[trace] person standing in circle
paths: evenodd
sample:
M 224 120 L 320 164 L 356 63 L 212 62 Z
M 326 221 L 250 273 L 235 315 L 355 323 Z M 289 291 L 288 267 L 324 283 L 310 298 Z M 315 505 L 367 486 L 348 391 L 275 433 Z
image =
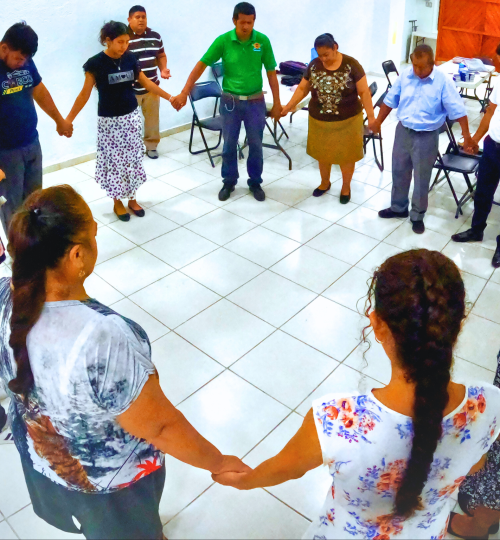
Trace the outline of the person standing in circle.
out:
M 133 85 L 136 80 L 148 91 L 168 100 L 172 97 L 161 89 L 143 74 L 134 55 L 126 50 L 130 40 L 127 26 L 121 22 L 110 21 L 103 26 L 100 33 L 100 42 L 108 48 L 91 58 L 84 64 L 85 80 L 83 88 L 77 98 L 67 119 L 72 123 L 89 100 L 93 87 L 96 86 L 99 94 L 98 117 L 98 136 L 96 166 L 96 180 L 114 202 L 114 212 L 121 221 L 129 221 L 130 217 L 121 200 L 128 199 L 128 207 L 137 217 L 143 217 L 145 212 L 136 200 L 136 191 L 147 179 L 142 163 L 144 151 L 144 144 L 142 140 L 142 127 L 137 100 L 134 93 Z
M 154 84 L 159 85 L 158 68 L 162 79 L 170 79 L 170 71 L 167 67 L 167 59 L 160 34 L 152 30 L 147 25 L 147 16 L 145 8 L 139 5 L 135 5 L 129 11 L 129 34 L 130 38 L 128 50 L 135 55 L 141 70 Z M 153 160 L 158 158 L 157 146 L 160 140 L 159 123 L 159 109 L 160 99 L 158 95 L 148 91 L 136 81 L 133 87 L 144 117 L 144 141 L 146 148 L 146 155 Z
M 369 126 L 375 121 L 372 101 L 364 70 L 357 60 L 339 52 L 337 43 L 331 34 L 325 33 L 315 39 L 315 49 L 318 55 L 310 64 L 302 80 L 289 103 L 282 110 L 282 116 L 286 116 L 311 92 L 312 96 L 309 105 L 309 120 L 307 152 L 310 156 L 318 160 L 321 178 L 321 185 L 313 191 L 313 196 L 319 197 L 331 188 L 330 179 L 332 164 L 340 165 L 343 183 L 340 195 L 340 202 L 345 205 L 350 201 L 351 191 L 350 186 L 355 167 L 355 163 L 363 158 L 363 106 L 367 114 Z

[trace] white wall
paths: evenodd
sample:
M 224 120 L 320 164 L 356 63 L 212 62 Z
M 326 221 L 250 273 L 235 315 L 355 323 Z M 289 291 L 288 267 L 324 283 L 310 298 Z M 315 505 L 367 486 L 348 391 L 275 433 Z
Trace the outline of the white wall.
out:
M 392 5 L 404 0 L 253 0 L 257 10 L 256 28 L 270 36 L 278 62 L 291 59 L 308 62 L 315 37 L 324 32 L 334 33 L 342 51 L 357 58 L 367 71 L 381 72 L 381 62 L 388 58 L 390 14 Z M 39 51 L 35 57 L 36 64 L 59 109 L 64 116 L 68 113 L 83 83 L 84 75 L 81 67 L 88 58 L 102 50 L 97 40 L 98 32 L 103 23 L 111 19 L 126 22 L 128 9 L 136 0 L 57 0 L 18 0 L 3 3 L 0 24 L 0 37 L 12 23 L 25 19 L 39 35 Z M 150 26 L 162 34 L 172 75 L 168 82 L 162 80 L 162 87 L 174 95 L 181 90 L 191 69 L 216 36 L 232 28 L 232 10 L 237 0 L 182 0 L 175 2 L 160 0 L 144 0 Z M 44 167 L 95 151 L 97 95 L 95 91 L 90 101 L 75 122 L 73 139 L 60 138 L 55 132 L 53 122 L 40 112 L 39 130 L 44 156 Z M 192 113 L 189 105 L 179 113 L 175 112 L 167 102 L 161 102 L 161 131 L 190 122 Z
M 405 0 L 404 29 L 402 41 L 401 61 L 407 61 L 407 56 L 409 40 L 411 35 L 411 24 L 407 21 L 416 19 L 418 30 L 425 31 L 437 31 L 438 18 L 439 12 L 440 0 L 432 0 L 432 7 L 426 7 L 426 0 Z M 431 46 L 435 46 L 435 41 L 431 40 L 426 40 Z

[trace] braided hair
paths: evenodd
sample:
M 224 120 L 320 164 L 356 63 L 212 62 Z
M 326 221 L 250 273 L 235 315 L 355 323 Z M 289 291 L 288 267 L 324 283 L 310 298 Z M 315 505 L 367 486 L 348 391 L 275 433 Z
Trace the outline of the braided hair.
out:
M 405 474 L 395 497 L 395 515 L 404 518 L 410 517 L 415 511 L 421 508 L 421 494 L 428 477 L 437 445 L 441 437 L 443 414 L 449 400 L 448 388 L 452 363 L 452 354 L 465 314 L 465 290 L 463 280 L 455 263 L 439 252 L 422 249 L 417 249 L 401 253 L 386 260 L 374 274 L 369 289 L 366 314 L 371 310 L 373 298 L 375 312 L 389 327 L 395 342 L 398 360 L 408 379 L 415 384 L 415 396 L 413 418 L 413 437 L 411 453 Z

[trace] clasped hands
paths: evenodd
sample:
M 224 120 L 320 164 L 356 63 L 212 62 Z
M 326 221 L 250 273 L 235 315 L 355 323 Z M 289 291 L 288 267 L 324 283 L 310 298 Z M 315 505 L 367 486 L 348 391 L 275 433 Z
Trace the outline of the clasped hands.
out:
M 57 123 L 56 122 L 56 127 L 57 133 L 61 136 L 65 136 L 70 139 L 73 133 L 73 124 L 66 119 L 60 119 L 62 120 Z
M 464 136 L 463 149 L 466 153 L 473 154 L 477 154 L 479 151 L 479 144 L 477 140 L 473 137 L 469 137 L 465 138 Z
M 223 458 L 221 467 L 217 471 L 212 473 L 212 479 L 219 484 L 232 487 L 239 489 L 249 489 L 247 482 L 249 478 L 249 474 L 254 470 L 242 462 L 237 456 L 224 455 Z

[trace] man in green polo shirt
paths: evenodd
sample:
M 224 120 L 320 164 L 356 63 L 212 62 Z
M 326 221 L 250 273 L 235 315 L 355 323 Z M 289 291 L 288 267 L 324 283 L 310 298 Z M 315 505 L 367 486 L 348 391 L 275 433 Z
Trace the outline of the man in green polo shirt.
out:
M 254 29 L 256 13 L 253 5 L 243 1 L 235 6 L 233 16 L 235 29 L 218 37 L 192 71 L 182 92 L 172 100 L 173 107 L 179 110 L 186 104 L 189 93 L 206 68 L 222 59 L 224 73 L 223 88 L 220 110 L 223 121 L 223 136 L 224 140 L 222 169 L 223 187 L 219 194 L 219 200 L 224 201 L 228 199 L 239 177 L 237 155 L 237 145 L 242 122 L 244 122 L 248 139 L 249 153 L 247 164 L 248 176 L 248 185 L 256 200 L 265 201 L 265 194 L 261 187 L 263 166 L 262 141 L 266 115 L 266 107 L 263 91 L 262 65 L 265 68 L 273 96 L 272 118 L 279 118 L 281 109 L 278 80 L 276 74 L 276 63 L 271 45 L 268 37 Z

